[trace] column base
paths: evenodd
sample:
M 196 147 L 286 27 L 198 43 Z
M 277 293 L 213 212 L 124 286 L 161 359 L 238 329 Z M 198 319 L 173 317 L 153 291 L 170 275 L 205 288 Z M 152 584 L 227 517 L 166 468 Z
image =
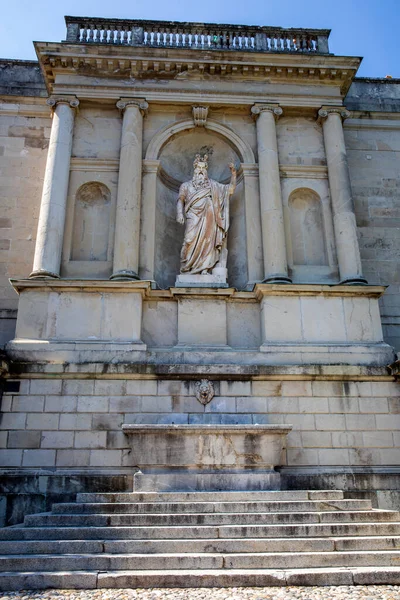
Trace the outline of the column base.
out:
M 361 277 L 347 278 L 340 281 L 339 285 L 368 285 L 368 282 L 364 277 L 360 276 Z
M 111 275 L 109 279 L 112 280 L 119 281 L 140 280 L 140 278 L 136 272 L 128 270 L 121 270 L 115 272 Z
M 275 274 L 276 275 L 272 275 L 265 278 L 262 283 L 267 283 L 274 284 L 272 283 L 285 284 L 290 284 L 293 282 L 292 281 L 287 275 Z
M 60 278 L 59 274 L 43 269 L 39 269 L 32 272 L 29 276 L 30 279 L 41 278 L 61 279 Z

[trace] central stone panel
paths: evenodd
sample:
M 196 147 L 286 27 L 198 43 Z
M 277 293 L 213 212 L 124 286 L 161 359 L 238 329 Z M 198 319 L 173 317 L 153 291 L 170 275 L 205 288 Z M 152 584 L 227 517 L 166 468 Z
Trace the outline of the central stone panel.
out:
M 282 456 L 286 443 L 286 437 L 293 427 L 289 425 L 181 425 L 176 424 L 160 425 L 145 425 L 123 424 L 122 429 L 129 437 L 133 455 L 137 460 L 140 471 L 134 475 L 134 491 L 259 490 L 280 490 L 280 475 L 274 468 L 284 463 Z

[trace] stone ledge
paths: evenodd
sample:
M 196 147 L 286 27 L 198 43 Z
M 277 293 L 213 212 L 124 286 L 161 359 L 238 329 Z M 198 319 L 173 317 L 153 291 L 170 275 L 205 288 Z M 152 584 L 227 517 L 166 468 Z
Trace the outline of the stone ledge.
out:
M 75 279 L 10 279 L 10 282 L 18 294 L 27 289 L 45 289 L 53 291 L 78 291 L 82 292 L 103 291 L 109 292 L 115 289 L 119 292 L 125 292 L 140 291 L 144 297 L 157 301 L 174 298 L 176 296 L 192 296 L 203 297 L 207 296 L 228 298 L 234 300 L 260 300 L 266 296 L 318 296 L 361 297 L 378 298 L 383 295 L 388 286 L 374 285 L 340 285 L 312 284 L 268 284 L 256 283 L 253 291 L 239 291 L 234 288 L 194 287 L 171 287 L 166 290 L 151 289 L 152 281 L 128 281 Z
M 204 365 L 185 364 L 177 355 L 177 362 L 171 364 L 163 361 L 161 355 L 159 363 L 134 363 L 130 362 L 108 363 L 101 361 L 96 362 L 74 363 L 30 362 L 23 360 L 11 361 L 8 379 L 31 379 L 54 378 L 86 380 L 90 379 L 117 380 L 125 379 L 129 380 L 142 379 L 150 380 L 165 379 L 198 379 L 202 376 L 206 376 L 216 380 L 228 379 L 233 381 L 248 380 L 261 381 L 288 380 L 297 381 L 302 380 L 309 381 L 366 381 L 395 382 L 394 376 L 390 375 L 386 366 L 338 365 L 270 365 L 254 364 L 240 365 L 223 363 L 216 361 L 212 364 Z
M 83 340 L 79 343 L 66 341 L 54 342 L 24 339 L 10 341 L 6 347 L 7 356 L 16 364 L 43 363 L 58 364 L 57 372 L 62 371 L 65 364 L 111 363 L 114 367 L 118 363 L 129 365 L 134 373 L 136 365 L 141 365 L 141 372 L 154 373 L 169 372 L 172 376 L 179 373 L 210 374 L 236 374 L 240 377 L 251 374 L 260 374 L 260 368 L 289 366 L 298 367 L 304 366 L 313 367 L 330 365 L 335 366 L 346 366 L 385 367 L 392 362 L 394 357 L 393 348 L 385 343 L 347 344 L 309 344 L 305 343 L 283 344 L 263 344 L 261 351 L 237 349 L 232 351 L 224 349 L 205 350 L 200 347 L 195 351 L 176 350 L 172 349 L 146 351 L 146 345 L 100 341 L 92 342 Z

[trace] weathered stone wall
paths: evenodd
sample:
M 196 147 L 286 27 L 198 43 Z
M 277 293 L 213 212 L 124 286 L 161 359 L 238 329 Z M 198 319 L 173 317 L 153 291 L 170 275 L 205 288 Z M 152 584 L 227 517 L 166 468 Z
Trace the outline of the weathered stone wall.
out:
M 399 110 L 400 86 L 396 80 L 357 79 L 351 87 L 345 103 L 353 112 L 353 118 L 345 123 L 345 132 L 364 271 L 370 283 L 381 283 L 390 286 L 381 302 L 382 316 L 386 341 L 400 350 L 400 287 L 399 260 L 400 248 L 399 183 L 400 129 L 394 113 Z M 0 150 L 1 162 L 0 179 L 2 212 L 0 220 L 0 344 L 13 337 L 18 298 L 9 285 L 8 277 L 26 277 L 31 272 L 39 208 L 51 121 L 49 110 L 44 103 L 46 92 L 38 65 L 33 61 L 0 61 L 0 91 L 3 95 L 0 110 Z M 333 246 L 330 208 L 327 203 L 328 189 L 321 127 L 311 118 L 287 116 L 283 114 L 277 125 L 289 263 L 297 251 L 292 246 L 288 205 L 297 189 L 303 187 L 321 199 L 323 210 L 316 218 L 324 220 L 325 240 L 317 240 L 310 247 L 322 247 L 304 260 L 305 265 L 289 265 L 294 282 L 337 282 L 337 266 L 335 252 L 326 253 Z M 121 116 L 113 105 L 83 106 L 76 119 L 71 166 L 71 177 L 62 273 L 68 276 L 108 277 L 111 272 L 113 231 L 109 233 L 109 251 L 106 261 L 71 261 L 71 240 L 73 236 L 73 211 L 76 191 L 82 184 L 92 181 L 103 183 L 110 189 L 113 215 L 117 187 Z M 238 224 L 244 217 L 240 210 L 241 191 L 238 186 L 238 199 L 233 198 L 229 265 L 234 284 L 240 286 L 245 283 L 244 247 L 239 252 L 236 247 L 244 244 L 245 236 Z M 255 126 L 247 109 L 219 107 L 210 111 L 210 117 L 228 126 L 244 139 L 256 154 Z M 143 154 L 156 132 L 166 125 L 190 117 L 190 107 L 168 107 L 151 103 L 144 125 Z M 162 165 L 183 177 L 189 166 L 174 161 L 168 150 L 160 156 Z M 158 247 L 155 256 L 163 256 L 164 279 L 169 285 L 173 280 L 176 263 Z M 178 247 L 182 229 L 173 222 L 173 233 L 165 240 L 172 253 Z M 211 171 L 216 168 L 215 176 L 221 176 L 213 162 L 213 143 L 204 145 L 198 150 L 210 152 Z M 168 210 L 158 226 L 164 232 L 166 224 L 172 224 Z M 164 196 L 171 200 L 176 191 L 168 189 Z M 195 147 L 189 143 L 190 153 Z
M 0 59 L 0 95 L 31 97 L 47 97 L 47 93 L 43 76 L 38 61 L 28 61 L 12 59 Z
M 0 60 L 0 261 L 0 346 L 14 336 L 18 298 L 9 285 L 8 279 L 12 277 L 24 277 L 31 272 L 37 224 L 51 122 L 48 108 L 44 105 L 47 94 L 42 74 L 37 61 Z
M 355 78 L 350 88 L 345 100 L 346 107 L 350 110 L 354 111 L 373 112 L 390 112 L 399 113 L 400 91 L 400 79 L 364 78 Z
M 51 122 L 49 112 L 44 100 L 7 97 L 0 101 L 0 203 L 1 207 L 0 228 L 0 345 L 13 336 L 18 298 L 8 282 L 8 278 L 25 277 L 31 272 L 40 202 Z
M 352 188 L 359 234 L 359 240 L 364 274 L 370 283 L 378 283 L 389 286 L 380 303 L 385 340 L 399 351 L 400 347 L 400 178 L 400 121 L 398 117 L 400 110 L 400 80 L 379 80 L 359 78 L 353 83 L 346 98 L 345 104 L 353 113 L 352 118 L 346 121 L 344 127 Z
M 205 408 L 194 396 L 194 381 L 142 379 L 119 380 L 103 379 L 48 379 L 21 380 L 19 392 L 7 392 L 3 395 L 0 440 L 0 462 L 8 469 L 6 490 L 11 504 L 17 502 L 13 518 L 10 507 L 7 518 L 16 523 L 22 511 L 32 512 L 46 507 L 46 493 L 54 500 L 62 494 L 63 488 L 57 479 L 52 490 L 45 473 L 57 469 L 58 479 L 65 474 L 64 492 L 70 499 L 77 490 L 105 489 L 107 476 L 121 477 L 115 484 L 120 489 L 129 489 L 132 474 L 138 465 L 131 451 L 129 441 L 121 429 L 122 423 L 151 424 L 217 423 L 228 424 L 290 424 L 294 427 L 288 438 L 286 460 L 287 485 L 296 485 L 296 473 L 313 480 L 312 487 L 331 486 L 338 480 L 333 474 L 335 466 L 342 474 L 348 469 L 360 472 L 386 470 L 389 474 L 391 465 L 397 465 L 400 449 L 400 386 L 390 381 L 267 381 L 214 381 L 215 397 Z M 367 476 L 363 485 L 343 485 L 343 489 L 364 490 L 374 487 Z M 14 479 L 13 470 L 20 469 L 26 480 L 23 486 Z M 13 496 L 19 490 L 28 496 L 16 500 Z M 40 489 L 35 488 L 40 472 L 43 480 Z M 68 480 L 76 474 L 74 485 Z M 381 480 L 377 488 L 387 485 Z
M 34 379 L 21 381 L 19 394 L 5 393 L 3 397 L 1 428 L 1 462 L 4 466 L 33 468 L 44 467 L 70 468 L 74 467 L 97 468 L 133 467 L 137 464 L 120 426 L 124 423 L 158 423 L 293 424 L 293 431 L 288 435 L 287 462 L 288 466 L 321 465 L 348 465 L 361 466 L 392 465 L 398 462 L 400 443 L 400 388 L 397 383 L 380 381 L 348 382 L 308 381 L 215 381 L 215 398 L 205 407 L 194 397 L 194 384 L 188 381 L 174 380 L 108 380 Z

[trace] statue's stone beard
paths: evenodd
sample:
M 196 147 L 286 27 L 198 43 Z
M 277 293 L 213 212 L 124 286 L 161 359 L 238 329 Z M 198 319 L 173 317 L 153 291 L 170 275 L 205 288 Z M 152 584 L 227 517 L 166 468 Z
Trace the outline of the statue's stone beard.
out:
M 205 175 L 204 179 L 200 179 L 199 175 L 194 174 L 192 180 L 192 185 L 193 185 L 195 189 L 199 189 L 207 187 L 210 185 L 208 175 Z

